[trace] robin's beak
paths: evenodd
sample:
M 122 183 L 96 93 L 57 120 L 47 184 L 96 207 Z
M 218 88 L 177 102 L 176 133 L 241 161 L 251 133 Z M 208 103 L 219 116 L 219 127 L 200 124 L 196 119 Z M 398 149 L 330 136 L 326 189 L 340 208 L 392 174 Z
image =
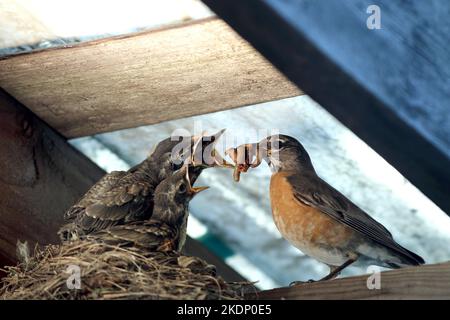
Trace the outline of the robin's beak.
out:
M 265 160 L 267 163 L 272 172 L 277 172 L 279 169 L 281 164 L 280 159 L 280 153 L 281 149 L 280 149 L 278 144 L 280 140 L 274 140 L 272 136 L 271 139 L 266 138 L 259 142 L 259 146 L 261 150 L 261 160 Z
M 187 193 L 192 196 L 194 196 L 203 191 L 209 188 L 208 186 L 193 187 L 191 183 L 191 181 L 189 173 L 189 169 L 187 166 L 183 168 L 186 172 L 187 188 Z
M 271 164 L 271 162 L 272 150 L 269 148 L 267 148 L 265 151 L 266 156 L 263 158 L 267 163 L 270 167 Z
M 194 144 L 192 150 L 192 155 L 191 162 L 193 166 L 198 166 L 202 165 L 206 167 L 212 167 L 216 166 L 223 167 L 234 167 L 233 165 L 225 161 L 218 151 L 215 148 L 218 141 L 221 136 L 222 136 L 226 129 L 223 129 L 218 132 L 212 135 L 206 135 L 204 131 L 201 136 L 193 136 Z
M 205 190 L 209 189 L 209 186 L 201 186 L 199 187 L 191 187 L 189 191 L 191 193 L 189 194 L 195 195 Z

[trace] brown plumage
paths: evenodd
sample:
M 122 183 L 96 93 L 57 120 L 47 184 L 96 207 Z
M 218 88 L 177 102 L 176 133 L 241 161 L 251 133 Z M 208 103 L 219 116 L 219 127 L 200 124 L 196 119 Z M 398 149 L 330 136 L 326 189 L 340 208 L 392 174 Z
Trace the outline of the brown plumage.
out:
M 424 260 L 419 256 L 398 244 L 387 229 L 317 175 L 307 152 L 301 144 L 294 138 L 283 135 L 275 135 L 262 140 L 259 144 L 248 145 L 233 150 L 243 150 L 256 156 L 254 163 L 243 163 L 244 169 L 257 166 L 263 159 L 267 162 L 273 173 L 271 178 L 270 193 L 273 218 L 281 234 L 293 245 L 306 254 L 330 266 L 330 274 L 323 279 L 331 279 L 338 275 L 341 270 L 356 261 L 392 268 L 423 264 Z
M 9 268 L 7 276 L 0 283 L 0 297 L 7 299 L 206 299 L 239 298 L 238 286 L 225 283 L 222 278 L 216 275 L 216 268 L 197 257 L 184 256 L 181 252 L 186 236 L 189 200 L 206 187 L 191 187 L 191 181 L 201 172 L 202 168 L 185 166 L 161 182 L 155 189 L 153 216 L 149 220 L 131 222 L 124 225 L 117 225 L 101 230 L 92 232 L 76 241 L 66 241 L 59 245 L 48 246 L 42 250 L 37 249 L 34 256 L 18 266 Z M 75 289 L 70 285 L 78 285 Z
M 185 243 L 187 223 L 189 213 L 188 211 L 189 201 L 197 194 L 201 191 L 206 189 L 206 187 L 192 187 L 191 184 L 198 176 L 202 169 L 198 167 L 196 168 L 184 166 L 171 176 L 162 181 L 155 189 L 153 216 L 148 220 L 136 221 L 121 225 L 112 226 L 108 228 L 90 233 L 86 239 L 124 247 L 134 247 L 146 251 L 180 251 Z
M 127 171 L 114 171 L 105 175 L 75 204 L 65 213 L 66 224 L 60 229 L 59 234 L 63 241 L 74 240 L 94 232 L 106 229 L 112 226 L 127 224 L 132 222 L 149 220 L 153 211 L 153 199 L 157 185 L 179 169 L 188 157 L 194 157 L 199 158 L 199 151 L 209 146 L 214 150 L 215 143 L 225 130 L 222 130 L 212 136 L 201 136 L 183 137 L 174 140 L 170 137 L 160 142 L 150 156 L 142 162 Z M 196 167 L 205 168 L 216 164 L 205 165 L 200 153 L 200 162 Z

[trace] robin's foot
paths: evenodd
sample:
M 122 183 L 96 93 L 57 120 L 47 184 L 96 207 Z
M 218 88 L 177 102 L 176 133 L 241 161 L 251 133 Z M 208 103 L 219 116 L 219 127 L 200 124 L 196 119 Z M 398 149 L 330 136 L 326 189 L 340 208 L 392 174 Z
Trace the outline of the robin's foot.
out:
M 352 257 L 343 264 L 340 266 L 329 266 L 330 268 L 330 272 L 328 275 L 318 281 L 320 281 L 333 280 L 339 276 L 342 270 L 353 263 L 357 260 L 358 256 L 353 256 L 355 257 Z
M 306 281 L 294 281 L 289 284 L 289 286 L 292 286 L 290 287 L 300 285 L 308 283 L 312 283 L 316 282 L 316 280 L 310 279 Z

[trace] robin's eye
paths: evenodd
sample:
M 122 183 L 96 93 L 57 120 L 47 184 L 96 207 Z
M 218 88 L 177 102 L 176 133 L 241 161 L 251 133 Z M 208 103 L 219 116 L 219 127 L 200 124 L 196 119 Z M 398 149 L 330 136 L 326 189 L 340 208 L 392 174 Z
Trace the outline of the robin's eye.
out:
M 178 192 L 181 193 L 185 193 L 187 189 L 186 186 L 186 184 L 182 183 L 179 187 Z

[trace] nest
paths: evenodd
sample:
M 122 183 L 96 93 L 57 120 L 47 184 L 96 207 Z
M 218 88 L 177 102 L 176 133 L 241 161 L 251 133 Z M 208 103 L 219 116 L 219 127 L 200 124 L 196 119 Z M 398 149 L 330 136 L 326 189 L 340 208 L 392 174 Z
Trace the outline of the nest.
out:
M 196 257 L 186 256 L 179 253 L 148 252 L 144 254 L 135 248 L 124 248 L 87 241 L 78 241 L 73 243 L 47 246 L 43 250 L 36 248 L 33 257 L 15 267 L 7 267 L 4 271 L 8 274 L 1 280 L 0 293 L 0 299 L 190 299 L 242 299 L 244 288 L 250 284 L 227 283 L 215 273 L 215 267 Z

